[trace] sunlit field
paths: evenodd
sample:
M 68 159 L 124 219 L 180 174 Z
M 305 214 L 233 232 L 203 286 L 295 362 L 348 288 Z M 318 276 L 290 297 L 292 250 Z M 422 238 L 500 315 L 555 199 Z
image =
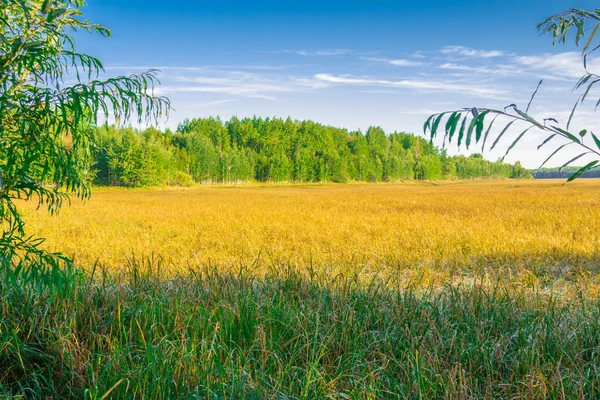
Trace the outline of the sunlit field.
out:
M 0 293 L 0 395 L 22 394 L 26 398 L 105 398 L 322 399 L 439 398 L 462 399 L 586 399 L 600 396 L 599 206 L 600 181 L 584 180 L 563 186 L 561 181 L 490 181 L 430 183 L 208 187 L 131 190 L 97 188 L 88 203 L 75 202 L 53 218 L 31 204 L 21 204 L 32 232 L 47 238 L 46 247 L 74 257 L 79 269 L 3 271 Z
M 90 201 L 83 203 L 76 201 L 56 218 L 28 204 L 26 218 L 32 232 L 47 239 L 47 246 L 74 258 L 81 267 L 97 264 L 109 270 L 120 270 L 128 265 L 131 257 L 159 259 L 164 274 L 207 266 L 228 271 L 245 266 L 258 274 L 277 264 L 294 265 L 300 270 L 326 268 L 347 273 L 385 276 L 406 273 L 418 267 L 430 267 L 435 272 L 490 267 L 517 267 L 529 270 L 570 269 L 578 267 L 594 272 L 600 258 L 600 181 L 592 180 L 562 185 L 563 181 L 478 181 L 472 182 L 281 186 L 200 187 L 187 189 L 148 189 L 138 190 L 100 189 L 95 191 Z

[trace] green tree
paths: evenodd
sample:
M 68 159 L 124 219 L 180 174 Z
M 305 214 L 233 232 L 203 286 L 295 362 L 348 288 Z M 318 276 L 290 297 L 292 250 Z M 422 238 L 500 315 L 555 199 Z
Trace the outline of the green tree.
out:
M 586 74 L 575 84 L 575 90 L 580 90 L 581 94 L 573 107 L 566 125 L 562 127 L 555 118 L 536 119 L 529 114 L 530 107 L 543 81 L 540 81 L 525 110 L 513 103 L 501 110 L 479 107 L 467 108 L 435 114 L 429 117 L 424 126 L 424 132 L 429 131 L 432 141 L 440 131 L 444 131 L 444 144 L 455 138 L 459 148 L 463 142 L 467 148 L 473 143 L 482 143 L 482 151 L 485 151 L 486 144 L 492 141 L 489 135 L 494 123 L 499 117 L 509 121 L 491 144 L 492 150 L 506 133 L 516 126 L 515 122 L 524 123 L 526 127 L 509 146 L 502 161 L 529 131 L 538 130 L 547 133 L 545 140 L 538 146 L 538 150 L 552 141 L 553 144 L 559 142 L 558 146 L 539 168 L 543 168 L 546 163 L 567 146 L 573 146 L 580 149 L 581 153 L 571 159 L 560 168 L 560 171 L 585 156 L 593 156 L 594 160 L 579 168 L 568 178 L 567 183 L 600 166 L 600 139 L 588 129 L 584 129 L 579 132 L 570 132 L 570 125 L 578 106 L 588 98 L 592 89 L 600 82 L 600 75 L 589 72 L 587 68 L 587 60 L 600 46 L 595 44 L 594 40 L 600 28 L 600 9 L 589 11 L 577 9 L 570 9 L 554 15 L 541 22 L 537 28 L 539 32 L 553 34 L 553 44 L 566 42 L 568 33 L 575 29 L 575 43 L 578 47 L 585 40 L 582 51 L 582 61 Z M 488 116 L 493 118 L 485 130 L 485 120 Z M 512 174 L 521 175 L 521 170 Z M 600 99 L 596 103 L 596 109 L 600 104 Z
M 8 267 L 41 259 L 54 265 L 65 258 L 39 250 L 40 239 L 26 239 L 23 221 L 14 200 L 35 198 L 52 212 L 57 212 L 70 193 L 86 199 L 90 194 L 91 134 L 90 126 L 96 124 L 99 113 L 107 117 L 111 111 L 116 121 L 123 121 L 135 116 L 140 121 L 158 119 L 170 109 L 168 99 L 152 96 L 152 89 L 156 81 L 155 71 L 103 80 L 97 79 L 104 68 L 97 58 L 77 52 L 73 33 L 80 31 L 94 32 L 109 37 L 111 32 L 106 28 L 83 20 L 81 10 L 84 0 L 1 0 L 0 29 L 0 165 L 0 218 L 4 228 L 0 244 L 0 257 L 4 266 Z M 66 78 L 77 81 L 75 85 L 65 86 Z

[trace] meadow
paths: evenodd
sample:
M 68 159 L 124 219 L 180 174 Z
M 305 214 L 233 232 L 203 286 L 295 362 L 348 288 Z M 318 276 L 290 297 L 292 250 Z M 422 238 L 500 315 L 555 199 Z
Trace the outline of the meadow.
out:
M 114 272 L 127 270 L 132 258 L 161 265 L 160 274 L 166 277 L 200 267 L 213 267 L 220 271 L 234 272 L 247 267 L 254 274 L 266 273 L 272 265 L 292 265 L 302 273 L 310 269 L 357 275 L 364 278 L 411 278 L 424 271 L 447 281 L 458 279 L 461 273 L 472 276 L 474 271 L 508 268 L 518 275 L 531 276 L 553 274 L 558 277 L 577 271 L 596 271 L 600 257 L 600 185 L 595 179 L 562 186 L 563 181 L 501 181 L 462 181 L 433 183 L 277 185 L 203 186 L 191 188 L 143 189 L 98 189 L 87 203 L 76 201 L 56 218 L 28 203 L 25 218 L 32 233 L 47 239 L 47 248 L 60 251 L 74 258 L 78 266 L 88 269 L 94 266 Z
M 0 304 L 0 395 L 28 398 L 211 398 L 215 399 L 410 398 L 478 399 L 483 398 L 597 398 L 600 394 L 600 290 L 599 274 L 600 182 L 587 179 L 563 186 L 561 181 L 500 181 L 351 184 L 206 186 L 158 189 L 96 189 L 88 202 L 75 201 L 54 217 L 30 204 L 21 204 L 31 233 L 47 238 L 46 247 L 74 257 L 77 267 L 60 270 L 3 271 Z

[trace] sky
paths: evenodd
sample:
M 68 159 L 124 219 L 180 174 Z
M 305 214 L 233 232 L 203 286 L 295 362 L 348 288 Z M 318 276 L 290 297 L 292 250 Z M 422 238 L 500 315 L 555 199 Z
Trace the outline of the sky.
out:
M 81 33 L 77 35 L 78 50 L 98 57 L 104 64 L 107 75 L 123 75 L 158 68 L 161 84 L 154 93 L 170 97 L 174 110 L 162 126 L 174 129 L 185 118 L 218 116 L 225 120 L 231 117 L 290 117 L 301 120 L 309 119 L 328 125 L 364 131 L 370 126 L 381 126 L 387 131 L 409 132 L 422 135 L 424 122 L 430 114 L 465 107 L 504 107 L 512 102 L 524 109 L 541 78 L 544 82 L 531 108 L 532 114 L 539 119 L 551 117 L 565 123 L 579 94 L 571 90 L 583 73 L 580 51 L 573 44 L 553 46 L 551 36 L 540 36 L 535 29 L 537 24 L 554 13 L 572 7 L 594 10 L 598 2 L 589 0 L 455 0 L 283 1 L 182 0 L 169 2 L 153 0 L 88 0 L 84 16 L 113 30 L 111 39 Z M 519 160 L 527 167 L 536 169 L 556 146 L 535 150 L 545 137 L 542 132 L 530 132 L 505 159 L 511 162 Z M 593 101 L 582 105 L 574 118 L 572 132 L 585 128 L 600 131 Z M 493 161 L 504 155 L 512 140 L 523 131 L 516 123 L 497 148 L 483 154 Z M 557 167 L 578 153 L 566 150 L 548 165 Z M 460 149 L 450 145 L 450 154 L 468 154 L 480 148 Z M 592 59 L 591 70 L 600 63 Z M 503 127 L 498 123 L 492 134 Z

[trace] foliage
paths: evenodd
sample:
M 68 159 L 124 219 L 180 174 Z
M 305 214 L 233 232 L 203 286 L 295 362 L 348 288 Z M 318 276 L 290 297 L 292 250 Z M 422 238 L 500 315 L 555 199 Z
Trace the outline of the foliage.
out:
M 366 134 L 322 125 L 314 122 L 277 119 L 246 118 L 241 120 L 234 117 L 228 122 L 213 118 L 185 120 L 174 134 L 169 131 L 161 132 L 151 128 L 140 132 L 129 128 L 103 127 L 95 130 L 93 134 L 99 146 L 94 155 L 97 184 L 135 187 L 178 184 L 176 177 L 179 173 L 189 174 L 196 182 L 210 183 L 217 182 L 328 182 L 411 180 L 416 179 L 423 180 L 527 177 L 514 173 L 515 167 L 502 163 L 448 156 L 423 139 L 404 133 L 387 134 L 379 127 L 370 127 Z
M 96 58 L 76 52 L 73 32 L 82 31 L 95 32 L 108 37 L 110 30 L 82 19 L 82 0 L 1 0 L 0 22 L 0 221 L 4 229 L 0 244 L 3 266 L 19 264 L 31 257 L 42 260 L 46 266 L 53 256 L 38 250 L 40 239 L 26 238 L 23 221 L 15 205 L 15 200 L 37 198 L 39 204 L 56 213 L 71 192 L 84 199 L 89 196 L 90 165 L 91 161 L 89 127 L 96 122 L 99 114 L 111 114 L 118 120 L 125 120 L 137 115 L 139 120 L 154 121 L 170 108 L 167 99 L 152 96 L 151 91 L 156 81 L 154 70 L 138 75 L 99 80 L 99 73 L 103 71 L 102 63 Z M 76 84 L 67 87 L 64 83 L 67 78 L 77 80 Z
M 463 142 L 467 149 L 474 143 L 482 143 L 482 151 L 485 151 L 486 143 L 490 143 L 492 139 L 490 133 L 495 121 L 499 118 L 509 121 L 495 138 L 489 149 L 496 147 L 502 138 L 516 122 L 521 122 L 526 126 L 508 148 L 503 158 L 510 152 L 529 131 L 538 130 L 548 133 L 546 139 L 538 146 L 538 150 L 549 142 L 556 143 L 558 139 L 563 139 L 563 143 L 549 156 L 539 168 L 540 169 L 565 147 L 573 145 L 581 150 L 581 153 L 564 164 L 560 171 L 585 156 L 592 156 L 596 159 L 579 168 L 569 176 L 567 182 L 576 179 L 586 172 L 600 167 L 600 139 L 592 132 L 587 129 L 576 132 L 569 132 L 571 122 L 578 106 L 586 100 L 591 90 L 600 80 L 600 76 L 588 71 L 587 62 L 590 55 L 600 48 L 592 44 L 600 27 L 600 9 L 591 12 L 577 9 L 571 9 L 549 17 L 538 25 L 538 31 L 542 33 L 552 33 L 554 43 L 565 43 L 567 35 L 572 28 L 576 28 L 575 42 L 578 47 L 582 39 L 587 39 L 582 51 L 583 63 L 586 73 L 575 85 L 574 90 L 583 90 L 582 95 L 578 98 L 564 127 L 554 118 L 537 119 L 529 114 L 530 107 L 543 81 L 540 81 L 527 106 L 524 110 L 515 104 L 510 104 L 502 110 L 474 107 L 431 115 L 423 127 L 426 135 L 428 130 L 432 141 L 440 131 L 444 131 L 443 144 L 451 143 L 454 138 L 459 148 Z M 586 21 L 594 24 L 592 28 L 586 29 Z M 485 129 L 486 117 L 492 120 Z M 596 103 L 596 109 L 600 104 L 600 98 Z

